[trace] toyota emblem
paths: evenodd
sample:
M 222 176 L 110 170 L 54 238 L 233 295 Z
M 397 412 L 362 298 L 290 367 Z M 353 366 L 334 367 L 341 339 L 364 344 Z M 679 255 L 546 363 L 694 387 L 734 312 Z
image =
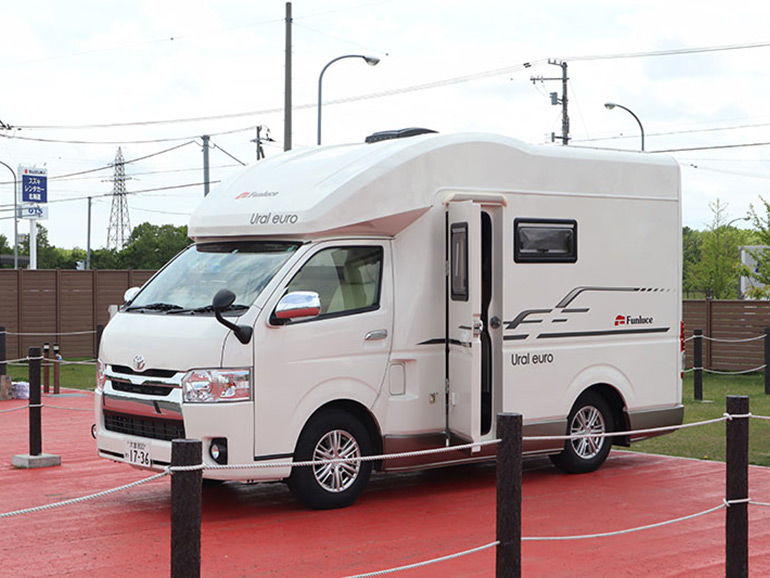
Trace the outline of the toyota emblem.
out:
M 142 371 L 145 369 L 146 365 L 145 359 L 144 359 L 143 355 L 139 354 L 134 357 L 133 361 L 133 365 L 134 369 L 138 371 Z

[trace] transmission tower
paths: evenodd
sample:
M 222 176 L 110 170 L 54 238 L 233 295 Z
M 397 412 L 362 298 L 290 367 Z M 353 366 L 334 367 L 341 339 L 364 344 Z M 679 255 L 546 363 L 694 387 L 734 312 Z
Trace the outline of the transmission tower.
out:
M 117 250 L 121 250 L 130 236 L 131 230 L 126 195 L 126 179 L 124 161 L 121 148 L 119 146 L 114 163 L 113 190 L 110 218 L 107 235 L 107 249 L 113 248 Z

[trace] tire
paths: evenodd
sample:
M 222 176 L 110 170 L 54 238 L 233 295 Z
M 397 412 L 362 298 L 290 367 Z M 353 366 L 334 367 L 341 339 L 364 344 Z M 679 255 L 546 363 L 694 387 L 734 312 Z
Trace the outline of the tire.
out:
M 320 510 L 347 507 L 355 501 L 368 483 L 372 468 L 372 462 L 343 462 L 335 464 L 301 467 L 294 467 L 288 481 L 289 488 L 299 500 L 309 507 Z M 358 457 L 371 454 L 372 441 L 366 427 L 356 418 L 349 413 L 338 409 L 331 409 L 311 418 L 301 434 L 294 455 L 294 461 L 313 461 L 343 457 Z
M 610 437 L 585 437 L 565 441 L 565 447 L 560 454 L 550 456 L 552 462 L 561 470 L 567 473 L 585 473 L 592 472 L 601 466 L 610 452 L 612 441 Z M 612 413 L 608 404 L 602 396 L 594 392 L 586 392 L 578 398 L 568 416 L 566 434 L 604 433 L 614 430 L 614 422 Z

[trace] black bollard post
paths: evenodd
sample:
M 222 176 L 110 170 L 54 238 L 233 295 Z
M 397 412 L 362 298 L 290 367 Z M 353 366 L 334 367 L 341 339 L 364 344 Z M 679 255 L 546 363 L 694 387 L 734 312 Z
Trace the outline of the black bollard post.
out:
M 770 327 L 765 327 L 765 395 L 770 395 Z
M 46 394 L 50 392 L 50 350 L 51 350 L 49 341 L 43 344 L 43 387 Z
M 726 422 L 726 501 L 748 499 L 748 451 L 749 417 L 736 417 Z M 727 578 L 742 578 L 748 576 L 748 503 L 728 504 L 726 511 L 725 574 Z M 728 414 L 746 416 L 749 412 L 749 397 L 729 395 L 726 401 L 726 410 Z
M 496 457 L 496 518 L 497 538 L 498 544 L 496 550 L 496 578 L 521 578 L 521 506 L 522 484 L 522 415 L 514 413 L 498 413 L 497 418 L 497 437 L 501 440 L 498 445 Z
M 53 357 L 54 361 L 53 372 L 53 393 L 58 395 L 60 392 L 60 371 L 61 365 L 60 361 L 62 358 L 60 352 L 60 348 L 58 343 L 53 344 Z
M 0 376 L 7 374 L 7 367 L 6 363 L 5 363 L 7 359 L 6 354 L 7 350 L 6 345 L 6 327 L 0 325 Z
M 41 374 L 41 351 L 39 347 L 31 347 L 28 354 L 29 358 L 28 365 L 29 397 L 29 456 L 39 456 L 42 452 L 41 417 L 41 384 L 40 380 Z
M 202 482 L 202 470 L 172 472 L 171 491 L 171 578 L 194 578 L 200 576 L 200 555 L 202 506 L 201 502 Z M 202 444 L 200 440 L 174 439 L 172 443 L 172 453 L 171 466 L 201 465 L 202 461 Z
M 693 332 L 694 359 L 693 357 L 694 371 L 694 399 L 698 401 L 703 401 L 703 333 L 702 329 L 695 329 Z
M 99 350 L 103 332 L 104 330 L 104 325 L 99 323 L 96 327 L 96 347 L 94 357 L 98 358 L 99 354 Z

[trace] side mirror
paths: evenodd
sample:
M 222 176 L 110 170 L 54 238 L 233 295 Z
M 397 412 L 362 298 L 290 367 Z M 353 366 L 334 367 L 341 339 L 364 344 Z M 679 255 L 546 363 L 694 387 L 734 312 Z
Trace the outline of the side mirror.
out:
M 223 318 L 222 313 L 234 303 L 235 299 L 235 295 L 232 291 L 225 289 L 221 289 L 215 295 L 212 301 L 212 308 L 215 314 L 215 317 L 219 323 L 232 330 L 237 338 L 242 344 L 246 344 L 250 341 L 253 331 L 252 327 L 245 325 L 237 325 Z
M 321 307 L 319 294 L 313 291 L 295 291 L 284 295 L 277 305 L 273 315 L 273 321 L 282 324 L 294 319 L 317 317 L 321 311 Z
M 124 292 L 123 299 L 124 303 L 128 303 L 133 300 L 140 291 L 140 287 L 133 286 L 129 288 Z

